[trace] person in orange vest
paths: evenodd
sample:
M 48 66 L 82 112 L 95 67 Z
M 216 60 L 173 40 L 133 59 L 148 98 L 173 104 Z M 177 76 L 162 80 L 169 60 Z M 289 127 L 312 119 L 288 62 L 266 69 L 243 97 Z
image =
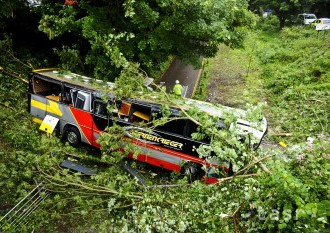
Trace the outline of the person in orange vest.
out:
M 176 79 L 175 83 L 176 83 L 173 89 L 174 94 L 180 96 L 182 95 L 182 90 L 183 88 L 178 79 L 177 81 Z

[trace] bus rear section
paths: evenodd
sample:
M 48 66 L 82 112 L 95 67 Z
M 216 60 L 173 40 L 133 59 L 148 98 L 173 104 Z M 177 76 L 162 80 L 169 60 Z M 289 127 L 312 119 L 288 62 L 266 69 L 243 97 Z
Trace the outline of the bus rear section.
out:
M 29 80 L 29 91 L 28 95 L 29 111 L 34 117 L 34 121 L 41 124 L 44 123 L 46 117 L 53 119 L 58 119 L 58 123 L 51 128 L 53 129 L 47 128 L 42 129 L 50 134 L 55 129 L 60 131 L 63 136 L 66 137 L 71 145 L 76 146 L 81 142 L 93 145 L 93 116 L 91 113 L 91 103 L 92 93 L 88 89 L 82 90 L 77 89 L 73 86 L 68 85 L 58 80 L 53 79 L 49 77 L 38 74 L 31 74 Z

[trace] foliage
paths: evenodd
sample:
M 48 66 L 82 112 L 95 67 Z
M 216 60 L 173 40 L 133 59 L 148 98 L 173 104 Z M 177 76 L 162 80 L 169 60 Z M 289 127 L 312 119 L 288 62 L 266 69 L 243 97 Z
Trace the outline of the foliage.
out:
M 250 45 L 244 52 L 250 55 L 253 68 L 261 72 L 260 78 L 254 73 L 253 79 L 263 78 L 265 91 L 269 102 L 268 108 L 271 131 L 284 131 L 293 133 L 289 149 L 269 151 L 261 149 L 257 152 L 239 142 L 239 135 L 214 127 L 216 120 L 200 114 L 194 109 L 183 112 L 181 118 L 196 120 L 201 125 L 193 137 L 198 140 L 207 137 L 214 138 L 210 147 L 197 148 L 202 156 L 209 158 L 215 157 L 234 162 L 237 172 L 236 176 L 222 178 L 217 185 L 206 185 L 199 181 L 189 183 L 180 174 L 167 174 L 162 171 L 152 177 L 153 184 L 158 182 L 176 184 L 179 187 L 143 187 L 121 170 L 117 162 L 126 155 L 115 150 L 122 144 L 122 129 L 115 126 L 108 129 L 108 134 L 103 135 L 100 142 L 104 145 L 102 156 L 93 157 L 86 148 L 73 149 L 57 138 L 40 133 L 26 111 L 26 86 L 18 80 L 0 74 L 0 199 L 2 215 L 28 193 L 35 185 L 33 177 L 52 193 L 29 220 L 29 224 L 21 227 L 20 232 L 73 232 L 77 231 L 116 232 L 219 232 L 219 228 L 224 232 L 326 232 L 329 227 L 329 183 L 330 177 L 328 131 L 329 108 L 327 104 L 329 97 L 329 46 L 326 39 L 316 37 L 313 31 L 300 28 L 285 28 L 279 33 L 263 33 L 250 36 L 246 44 Z M 103 33 L 96 30 L 105 29 L 101 19 L 94 22 L 79 21 L 82 13 L 77 6 L 72 7 L 54 6 L 50 3 L 50 13 L 62 12 L 65 19 L 60 25 L 74 31 L 81 28 L 84 23 L 96 29 L 94 34 L 89 34 L 90 28 L 85 32 L 93 51 L 88 55 L 91 63 L 96 61 L 98 75 L 109 72 L 105 79 L 115 73 L 119 74 L 116 83 L 120 88 L 116 90 L 119 96 L 141 95 L 151 96 L 143 85 L 143 79 L 146 75 L 137 64 L 127 59 L 136 56 L 123 54 L 124 40 L 132 41 L 130 31 Z M 97 175 L 89 177 L 63 169 L 58 166 L 66 153 L 76 154 L 81 162 L 94 165 L 98 170 Z M 138 21 L 145 13 L 153 19 L 158 17 L 155 10 L 145 2 L 125 1 L 125 12 L 113 10 L 121 20 L 126 15 Z M 0 59 L 13 70 L 22 70 L 25 66 L 16 59 L 16 53 L 12 51 L 12 41 L 8 38 L 0 42 L 3 48 Z M 81 47 L 68 47 L 59 53 L 70 67 L 83 55 Z M 174 97 L 159 93 L 159 100 L 165 102 L 162 119 L 154 124 L 162 124 L 168 120 L 169 112 L 168 106 L 176 103 Z M 192 10 L 195 3 L 158 2 L 157 9 L 179 9 L 189 6 Z M 83 1 L 79 1 L 79 6 L 97 16 L 97 8 L 103 9 L 105 2 L 89 5 Z M 313 144 L 304 143 L 306 135 L 317 138 Z M 260 117 L 260 111 L 251 111 L 251 117 Z M 75 20 L 72 25 L 64 21 L 72 16 Z M 126 153 L 137 149 L 127 144 Z M 106 68 L 108 64 L 119 69 L 115 71 Z M 33 61 L 29 54 L 24 64 Z M 144 23 L 152 28 L 153 20 Z M 44 60 L 38 60 L 35 64 L 43 64 Z M 265 170 L 261 164 L 265 164 L 269 171 Z M 232 121 L 236 116 L 227 116 Z M 142 22 L 135 23 L 143 28 Z M 138 7 L 145 9 L 137 12 Z M 50 21 L 59 19 L 54 16 Z M 292 145 L 299 140 L 298 146 Z M 149 49 L 142 49 L 146 54 Z
M 198 90 L 197 88 L 196 92 L 194 96 L 194 99 L 202 100 L 203 102 L 206 98 L 207 92 L 207 85 L 209 81 L 210 77 L 209 70 L 209 62 L 206 60 L 203 65 L 202 72 L 198 85 Z
M 257 28 L 264 31 L 276 31 L 276 32 L 280 30 L 280 23 L 278 17 L 274 15 L 271 15 L 265 18 L 262 18 L 258 21 Z
M 260 179 L 258 185 L 253 194 L 250 206 L 250 211 L 253 210 L 253 218 L 257 221 L 262 221 L 264 224 L 252 224 L 250 228 L 259 231 L 262 229 L 271 232 L 285 231 L 288 232 L 309 232 L 320 229 L 326 228 L 329 224 L 327 219 L 330 215 L 329 208 L 329 174 L 329 146 L 321 142 L 319 145 L 300 144 L 293 147 L 286 151 L 287 153 L 280 158 L 269 162 L 267 165 L 273 169 L 271 175 L 267 175 Z
M 71 48 L 67 46 L 63 46 L 62 49 L 63 50 L 54 49 L 55 54 L 56 54 L 59 56 L 62 67 L 64 70 L 77 69 L 82 69 L 82 63 L 79 50 L 75 49 L 76 48 Z
M 266 164 L 272 173 L 262 175 L 247 185 L 251 190 L 248 194 L 249 200 L 240 210 L 242 225 L 241 231 L 272 232 L 327 232 L 329 215 L 326 209 L 329 202 L 328 176 L 329 172 L 329 137 L 328 130 L 329 109 L 325 102 L 329 97 L 328 80 L 329 68 L 326 64 L 328 59 L 324 59 L 327 54 L 328 48 L 327 37 L 318 37 L 315 31 L 299 27 L 283 28 L 280 33 L 259 31 L 250 33 L 245 42 L 245 49 L 228 52 L 222 48 L 215 58 L 211 60 L 212 68 L 210 73 L 214 81 L 219 75 L 219 68 L 223 73 L 217 82 L 223 84 L 222 89 L 228 90 L 232 85 L 237 89 L 243 86 L 248 95 L 244 95 L 238 98 L 254 103 L 256 93 L 259 100 L 264 99 L 269 104 L 264 108 L 269 127 L 268 138 L 277 143 L 282 140 L 290 145 L 284 151 L 268 149 L 267 154 L 275 154 L 274 159 Z M 241 85 L 237 86 L 233 78 L 231 84 L 224 83 L 232 74 L 232 64 L 225 65 L 224 60 L 229 58 L 236 62 L 234 54 L 241 59 L 240 63 L 251 69 Z M 304 73 L 314 73 L 312 67 L 318 67 L 320 78 L 305 80 Z M 292 137 L 272 136 L 284 132 L 292 133 Z M 307 135 L 315 139 L 313 144 L 305 143 Z M 237 97 L 230 91 L 234 95 L 228 97 L 229 101 L 237 101 Z M 291 81 L 297 84 L 292 89 L 287 86 Z M 285 75 L 289 68 L 291 74 L 295 74 L 294 78 Z M 246 72 L 235 67 L 236 74 Z M 276 144 L 269 146 L 267 142 L 266 147 L 276 148 Z M 250 61 L 244 59 L 246 55 L 250 56 Z M 222 91 L 218 94 L 222 96 L 227 93 Z M 321 60 L 323 65 L 316 66 Z M 257 84 L 258 90 L 254 89 Z M 229 69 L 228 73 L 223 71 Z
M 27 4 L 27 2 L 19 0 L 16 0 L 12 1 L 1 1 L 1 4 L 2 6 L 0 10 L 0 28 L 4 28 L 6 27 L 5 22 L 8 18 L 14 18 L 19 11 L 26 11 L 24 10 L 28 9 Z
M 276 123 L 282 130 L 290 132 L 296 132 L 295 138 L 301 140 L 311 135 L 324 134 L 329 131 L 328 119 L 330 118 L 326 102 L 330 94 L 329 84 L 330 80 L 329 73 L 329 46 L 323 38 L 317 38 L 316 31 L 299 27 L 284 28 L 278 36 L 271 35 L 272 37 L 271 42 L 264 46 L 261 44 L 257 47 L 256 52 L 262 67 L 262 75 L 266 86 L 271 94 L 270 98 L 273 103 L 272 109 L 276 119 Z
M 314 1 L 308 0 L 293 1 L 291 0 L 287 1 L 287 0 L 282 1 L 264 0 L 252 0 L 254 1 L 250 1 L 250 9 L 256 11 L 261 11 L 261 14 L 262 13 L 267 10 L 271 10 L 273 15 L 274 13 L 278 18 L 280 23 L 280 27 L 288 26 L 293 24 L 293 23 L 297 21 L 296 19 L 298 14 L 306 12 L 309 12 L 311 6 Z
M 97 3 L 81 0 L 77 6 L 67 6 L 61 7 L 57 4 L 48 4 L 44 6 L 44 14 L 40 22 L 39 29 L 47 34 L 50 39 L 56 38 L 65 39 L 68 34 L 77 36 L 73 36 L 76 40 L 71 42 L 80 50 L 85 50 L 87 54 L 82 54 L 81 61 L 94 67 L 94 76 L 100 79 L 113 80 L 120 73 L 121 67 L 118 67 L 112 53 L 118 53 L 130 61 L 140 64 L 143 69 L 152 74 L 161 67 L 170 55 L 180 56 L 183 60 L 198 65 L 199 56 L 213 56 L 217 50 L 217 45 L 221 42 L 235 46 L 240 45 L 243 37 L 241 27 L 253 24 L 254 17 L 249 13 L 245 0 L 225 1 L 207 1 L 203 0 L 193 1 L 188 0 L 182 1 L 157 1 L 153 0 L 145 1 L 101 1 Z
M 325 17 L 327 17 L 330 7 L 330 2 L 328 1 L 318 0 L 314 0 L 316 1 L 313 1 L 310 7 L 311 11 L 309 11 L 315 13 L 318 18 Z

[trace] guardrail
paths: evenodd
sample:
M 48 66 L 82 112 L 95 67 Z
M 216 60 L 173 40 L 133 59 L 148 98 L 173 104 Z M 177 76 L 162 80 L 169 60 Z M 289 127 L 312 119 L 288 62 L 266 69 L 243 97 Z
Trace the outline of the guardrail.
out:
M 50 193 L 44 189 L 41 185 L 42 184 L 39 184 L 29 193 L 17 204 L 8 212 L 0 219 L 0 232 L 4 232 L 9 231 L 13 232 L 16 229 L 21 225 L 26 225 L 28 222 L 28 218 L 40 205 L 49 195 Z

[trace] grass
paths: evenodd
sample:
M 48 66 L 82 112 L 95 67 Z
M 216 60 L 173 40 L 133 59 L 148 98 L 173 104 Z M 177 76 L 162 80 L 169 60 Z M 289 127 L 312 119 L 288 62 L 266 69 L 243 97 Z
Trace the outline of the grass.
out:
M 209 101 L 240 108 L 244 108 L 247 103 L 255 104 L 264 99 L 264 93 L 261 93 L 263 82 L 259 77 L 260 71 L 256 65 L 253 57 L 248 54 L 246 50 L 232 49 L 224 45 L 220 45 L 218 54 L 213 58 L 209 59 L 210 66 L 209 71 L 211 79 L 208 86 L 209 93 L 207 99 Z
M 330 109 L 327 104 L 330 97 L 330 55 L 329 34 L 324 34 L 325 38 L 317 37 L 317 32 L 309 28 L 297 27 L 283 29 L 279 32 L 251 32 L 245 40 L 245 49 L 231 49 L 224 45 L 220 45 L 218 54 L 213 58 L 208 60 L 210 81 L 207 88 L 208 92 L 206 100 L 244 109 L 247 103 L 256 104 L 260 102 L 268 102 L 264 112 L 269 123 L 269 135 L 281 133 L 291 133 L 292 137 L 285 139 L 290 142 L 304 141 L 309 136 L 328 140 L 329 136 L 330 126 L 328 122 L 330 118 Z M 278 136 L 272 138 L 277 142 L 284 139 Z

